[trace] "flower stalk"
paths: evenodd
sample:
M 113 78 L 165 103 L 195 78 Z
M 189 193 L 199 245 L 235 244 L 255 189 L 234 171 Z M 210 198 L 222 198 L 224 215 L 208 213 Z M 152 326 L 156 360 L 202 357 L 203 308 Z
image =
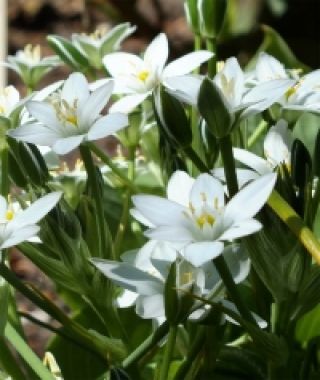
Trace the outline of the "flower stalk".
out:
M 163 359 L 161 362 L 160 373 L 159 380 L 167 380 L 168 378 L 169 371 L 170 367 L 170 365 L 174 351 L 178 327 L 173 325 L 171 325 L 169 330 L 168 339 L 166 345 L 164 354 Z

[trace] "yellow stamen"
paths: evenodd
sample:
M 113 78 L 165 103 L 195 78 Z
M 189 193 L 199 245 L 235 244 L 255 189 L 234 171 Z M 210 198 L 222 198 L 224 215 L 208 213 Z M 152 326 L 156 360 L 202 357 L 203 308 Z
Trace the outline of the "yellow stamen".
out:
M 214 224 L 215 220 L 215 219 L 212 215 L 208 214 L 203 214 L 197 218 L 196 221 L 200 228 L 204 228 L 203 227 L 207 222 L 211 227 Z
M 191 272 L 185 272 L 184 274 L 183 272 L 182 279 L 182 286 L 183 284 L 187 284 L 191 282 L 192 282 L 193 278 L 193 273 Z
M 9 208 L 6 212 L 6 215 L 5 216 L 7 221 L 11 221 L 12 220 L 14 216 L 14 212 L 10 209 Z
M 138 73 L 137 77 L 142 81 L 146 81 L 146 80 L 148 77 L 150 73 L 148 73 L 150 72 L 146 70 L 142 70 L 142 71 Z
M 75 126 L 77 126 L 77 117 L 74 115 L 70 115 L 66 116 L 66 121 L 74 125 Z

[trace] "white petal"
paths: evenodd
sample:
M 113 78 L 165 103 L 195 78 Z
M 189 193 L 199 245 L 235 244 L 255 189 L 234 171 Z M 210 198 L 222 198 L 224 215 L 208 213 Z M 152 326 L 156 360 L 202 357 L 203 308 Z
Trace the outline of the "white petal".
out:
M 152 239 L 164 241 L 167 241 L 175 243 L 180 242 L 185 243 L 193 241 L 193 237 L 188 229 L 181 226 L 167 225 L 169 226 L 163 226 L 157 227 L 153 229 L 150 229 L 145 232 L 145 236 L 146 236 Z
M 138 296 L 138 294 L 125 289 L 123 293 L 117 299 L 117 303 L 118 307 L 123 308 L 131 307 L 135 303 Z
M 185 222 L 186 218 L 184 215 L 185 207 L 177 203 L 158 196 L 148 195 L 137 195 L 132 197 L 133 204 L 136 208 L 143 216 L 149 220 L 156 226 L 166 226 L 178 225 Z
M 171 94 L 178 99 L 183 102 L 191 105 L 196 106 L 201 83 L 202 80 L 200 76 L 190 75 L 186 75 L 182 76 L 178 76 L 174 77 L 166 78 L 163 83 Z
M 60 129 L 60 124 L 57 118 L 55 110 L 52 105 L 48 104 L 49 103 L 35 101 L 31 101 L 27 103 L 26 107 L 30 114 L 38 121 L 39 121 L 54 131 L 59 131 Z
M 187 74 L 197 68 L 203 63 L 209 60 L 213 55 L 212 53 L 204 50 L 188 53 L 184 56 L 175 60 L 167 65 L 164 70 L 162 77 L 165 78 L 182 75 Z
M 119 113 L 112 113 L 101 118 L 97 120 L 91 128 L 88 133 L 88 140 L 96 140 L 113 134 L 119 130 L 125 128 L 129 123 L 127 115 Z
M 167 190 L 167 195 L 168 199 L 175 202 L 187 207 L 189 206 L 191 189 L 195 181 L 194 179 L 185 172 L 181 171 L 175 171 L 168 181 Z
M 239 244 L 231 244 L 224 249 L 223 255 L 226 262 L 228 266 L 234 280 L 236 284 L 240 283 L 246 279 L 250 271 L 251 262 L 245 249 Z
M 160 317 L 164 316 L 165 313 L 164 308 L 164 304 L 163 295 L 161 294 L 158 294 L 150 296 L 139 297 L 136 302 L 136 312 L 141 318 L 148 319 Z
M 7 210 L 7 202 L 5 198 L 6 197 L 4 197 L 0 195 L 0 220 L 3 219 L 5 219 L 5 215 Z
M 192 187 L 190 195 L 190 201 L 196 209 L 202 207 L 204 203 L 205 203 L 212 207 L 218 208 L 222 208 L 224 205 L 224 188 L 222 184 L 216 179 L 212 176 L 204 173 L 199 175 L 196 179 Z
M 233 148 L 233 150 L 234 158 L 238 161 L 247 166 L 251 168 L 261 175 L 267 174 L 271 172 L 272 172 L 272 168 L 268 163 L 268 162 L 255 154 L 243 149 L 237 148 Z
M 35 224 L 41 220 L 59 201 L 62 195 L 62 192 L 52 192 L 40 198 L 34 202 L 27 208 L 20 212 L 10 223 L 14 228 L 18 227 L 22 227 L 31 224 Z
M 56 141 L 52 147 L 53 151 L 59 155 L 63 155 L 68 153 L 80 145 L 84 138 L 84 135 L 75 135 L 77 136 L 72 136 L 64 138 L 61 138 Z
M 271 127 L 265 138 L 264 143 L 264 151 L 265 155 L 270 162 L 275 166 L 283 163 L 290 164 L 290 153 L 293 140 L 292 132 L 289 130 L 287 122 L 284 120 L 279 120 L 275 126 Z
M 189 244 L 184 250 L 183 254 L 185 259 L 189 262 L 196 267 L 198 267 L 210 261 L 218 256 L 223 252 L 224 244 L 220 242 L 196 242 L 198 243 Z
M 143 61 L 136 55 L 123 52 L 114 53 L 108 54 L 103 58 L 103 62 L 106 68 L 112 77 L 116 78 L 120 76 L 129 76 L 138 73 L 139 69 L 143 67 Z
M 152 228 L 156 226 L 155 225 L 145 217 L 141 214 L 141 212 L 136 209 L 130 209 L 130 213 L 133 217 L 134 218 L 139 222 L 145 226 Z
M 148 93 L 129 95 L 125 96 L 119 100 L 114 103 L 110 108 L 109 112 L 112 113 L 129 113 L 132 111 L 139 105 L 149 96 L 149 92 L 146 92 Z
M 65 82 L 63 86 L 61 94 L 61 98 L 65 100 L 69 105 L 74 105 L 75 102 L 77 102 L 80 108 L 85 105 L 86 102 L 89 97 L 89 88 L 88 83 L 85 77 L 82 73 L 77 72 L 71 74 Z
M 250 219 L 246 220 L 243 220 L 238 223 L 233 224 L 233 225 L 224 232 L 219 238 L 219 240 L 233 240 L 242 237 L 250 235 L 259 231 L 263 227 L 261 223 L 258 221 L 254 219 Z
M 118 285 L 126 289 L 141 295 L 152 295 L 161 293 L 163 289 L 163 285 L 160 280 L 155 277 L 128 264 L 119 262 L 99 259 L 91 259 L 92 263 L 107 277 L 114 281 Z
M 146 64 L 151 66 L 152 70 L 157 74 L 160 75 L 168 58 L 168 41 L 166 35 L 163 33 L 161 33 L 157 36 L 156 36 L 147 48 L 144 55 L 144 60 Z
M 15 231 L 14 230 L 14 235 L 11 236 L 7 239 L 1 244 L 0 249 L 5 249 L 19 244 L 30 239 L 31 238 L 36 236 L 40 229 L 40 227 L 36 225 L 27 225 Z
M 39 123 L 27 123 L 17 128 L 8 131 L 8 135 L 20 141 L 22 141 L 45 146 L 52 146 L 56 140 L 60 138 L 60 134 Z
M 221 71 L 217 73 L 213 80 L 215 84 L 219 87 L 233 109 L 241 104 L 244 91 L 244 74 L 236 58 L 232 57 L 227 59 Z
M 267 81 L 277 79 L 287 79 L 288 76 L 282 63 L 272 56 L 266 53 L 262 52 L 259 56 L 256 66 L 256 74 L 258 81 Z
M 106 83 L 91 93 L 89 97 L 86 101 L 81 108 L 78 108 L 78 117 L 80 125 L 85 128 L 91 125 L 97 118 L 102 110 L 108 102 L 113 90 L 114 86 L 114 82 L 115 81 L 111 80 Z
M 224 224 L 230 226 L 243 220 L 252 218 L 253 216 L 257 214 L 267 201 L 275 185 L 277 175 L 273 173 L 263 176 L 252 182 L 246 186 L 231 199 L 228 203 L 225 209 L 224 218 Z
M 250 104 L 245 111 L 241 114 L 241 118 L 249 117 L 250 116 L 262 112 L 268 108 L 274 103 L 280 100 L 281 97 L 295 84 L 295 80 L 285 79 L 280 79 L 278 80 L 273 80 L 261 83 L 252 89 L 244 96 L 242 100 L 243 104 Z

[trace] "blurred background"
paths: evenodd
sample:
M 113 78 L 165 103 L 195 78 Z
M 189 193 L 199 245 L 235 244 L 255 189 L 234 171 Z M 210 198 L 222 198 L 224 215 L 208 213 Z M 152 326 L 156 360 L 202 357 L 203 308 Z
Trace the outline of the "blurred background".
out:
M 101 24 L 111 27 L 119 22 L 128 21 L 137 26 L 137 32 L 123 43 L 123 49 L 135 53 L 141 52 L 154 36 L 163 31 L 167 34 L 171 47 L 171 58 L 191 50 L 193 45 L 193 37 L 184 17 L 183 0 L 8 0 L 8 54 L 15 54 L 17 50 L 23 49 L 26 44 L 40 44 L 44 55 L 53 54 L 46 42 L 46 35 L 55 34 L 69 38 L 72 33 L 91 32 Z M 314 69 L 320 67 L 320 0 L 229 0 L 228 14 L 218 46 L 219 59 L 223 59 L 235 54 L 243 64 L 247 63 L 261 45 L 277 55 L 277 44 L 284 42 L 277 36 L 271 36 L 262 25 L 269 25 L 281 35 L 294 54 L 289 61 L 298 65 L 299 61 Z M 16 252 L 12 255 L 12 266 L 19 276 L 24 280 L 36 283 L 48 297 L 59 303 L 54 289 L 47 278 L 28 261 Z M 43 356 L 45 344 L 49 336 L 48 332 L 25 320 L 26 331 L 31 345 L 39 355 Z M 42 86 L 65 77 L 69 71 L 67 67 L 58 67 L 43 79 Z M 18 296 L 20 310 L 26 310 L 35 317 L 46 321 L 46 316 L 21 297 Z M 22 84 L 14 73 L 9 72 L 7 81 L 24 91 Z
M 161 31 L 167 32 L 171 45 L 171 56 L 177 56 L 191 49 L 193 38 L 184 17 L 183 0 L 28 0 L 9 0 L 8 5 L 8 20 L 9 24 L 8 43 L 9 54 L 13 54 L 27 44 L 40 44 L 44 54 L 51 54 L 46 42 L 46 35 L 51 34 L 58 34 L 68 38 L 73 32 L 92 32 L 99 24 L 106 24 L 110 26 L 123 21 L 129 21 L 138 27 L 136 33 L 124 43 L 123 49 L 133 52 L 140 52 L 151 39 Z M 320 0 L 229 0 L 229 10 L 223 33 L 220 39 L 219 49 L 220 57 L 224 58 L 231 55 L 236 55 L 245 64 L 262 42 L 264 37 L 260 24 L 266 24 L 271 26 L 280 33 L 299 60 L 313 68 L 320 66 Z M 46 82 L 51 82 L 58 77 L 65 75 L 64 69 L 58 69 L 53 72 L 54 77 L 46 77 Z M 9 74 L 9 82 L 18 85 L 17 79 L 13 74 Z

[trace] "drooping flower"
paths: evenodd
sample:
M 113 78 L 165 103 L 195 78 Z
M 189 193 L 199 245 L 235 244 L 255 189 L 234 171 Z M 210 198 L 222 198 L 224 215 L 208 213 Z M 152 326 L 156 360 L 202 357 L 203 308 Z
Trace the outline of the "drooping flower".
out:
M 82 73 L 72 73 L 65 82 L 61 90 L 53 94 L 49 97 L 49 101 L 29 101 L 25 107 L 36 121 L 28 122 L 15 129 L 10 131 L 10 135 L 18 140 L 51 147 L 58 154 L 65 154 L 73 150 L 84 141 L 89 140 L 97 140 L 112 134 L 128 125 L 128 116 L 118 113 L 109 114 L 102 116 L 101 112 L 111 96 L 114 84 L 112 79 L 94 91 L 90 93 L 88 82 Z
M 9 118 L 12 113 L 17 107 L 19 105 L 20 99 L 20 95 L 16 88 L 14 86 L 10 85 L 2 89 L 0 93 L 0 116 L 2 117 Z
M 231 114 L 242 119 L 261 112 L 268 108 L 282 97 L 295 82 L 290 79 L 275 79 L 258 84 L 252 88 L 247 88 L 245 80 L 245 75 L 240 66 L 236 58 L 232 57 L 227 59 L 222 69 L 216 75 L 213 79 L 213 83 L 217 86 L 220 91 L 222 97 Z M 177 77 L 167 78 L 164 83 L 172 94 L 182 101 L 192 105 L 196 106 L 198 101 L 198 97 L 203 78 L 201 76 L 187 75 L 183 75 Z
M 62 192 L 52 192 L 35 201 L 27 209 L 17 209 L 10 201 L 9 204 L 3 196 L 0 196 L 0 250 L 15 246 L 25 241 L 40 242 L 38 235 L 40 228 L 37 224 L 58 202 L 62 195 Z
M 134 207 L 132 216 L 150 228 L 144 233 L 148 238 L 178 243 L 183 245 L 182 253 L 185 259 L 195 266 L 200 266 L 220 255 L 224 248 L 224 242 L 229 241 L 252 234 L 260 230 L 262 226 L 257 220 L 253 218 L 266 202 L 275 184 L 276 174 L 271 173 L 254 181 L 242 189 L 226 205 L 223 185 L 209 174 L 201 174 L 196 180 L 180 170 L 173 174 L 168 184 L 167 198 L 151 195 L 137 195 L 132 197 Z
M 164 296 L 165 282 L 169 272 L 170 266 L 173 262 L 177 262 L 176 281 L 176 285 L 177 289 L 191 291 L 195 294 L 202 296 L 212 295 L 216 289 L 216 297 L 223 298 L 224 290 L 220 291 L 221 287 L 221 280 L 212 262 L 209 262 L 199 267 L 194 266 L 185 260 L 181 256 L 177 247 L 166 242 L 153 241 L 151 240 L 144 245 L 138 252 L 132 252 L 122 255 L 123 262 L 112 261 L 99 259 L 93 259 L 92 261 L 97 268 L 105 275 L 115 283 L 125 289 L 124 293 L 118 298 L 118 306 L 123 307 L 136 306 L 136 312 L 140 317 L 148 319 L 156 319 L 160 325 L 165 319 Z M 249 272 L 250 264 L 249 260 L 237 246 L 231 246 L 224 253 L 227 264 L 236 283 L 242 282 L 247 276 Z M 200 315 L 198 311 L 195 315 Z
M 135 55 L 122 52 L 110 54 L 106 55 L 103 60 L 105 67 L 116 82 L 116 86 L 115 91 L 120 94 L 125 94 L 127 95 L 115 103 L 111 108 L 112 112 L 120 111 L 121 112 L 129 112 L 146 99 L 152 92 L 155 87 L 170 77 L 187 74 L 208 60 L 212 57 L 212 53 L 205 51 L 199 51 L 190 53 L 172 62 L 165 66 L 168 58 L 168 41 L 165 34 L 161 33 L 153 40 L 147 48 L 142 59 Z
M 286 120 L 279 120 L 276 124 L 270 128 L 265 138 L 263 147 L 265 159 L 264 159 L 257 155 L 244 149 L 237 148 L 233 148 L 233 151 L 235 159 L 250 168 L 260 175 L 264 175 L 272 172 L 281 165 L 285 165 L 290 169 L 291 153 L 291 149 L 293 141 L 292 133 L 289 129 Z

